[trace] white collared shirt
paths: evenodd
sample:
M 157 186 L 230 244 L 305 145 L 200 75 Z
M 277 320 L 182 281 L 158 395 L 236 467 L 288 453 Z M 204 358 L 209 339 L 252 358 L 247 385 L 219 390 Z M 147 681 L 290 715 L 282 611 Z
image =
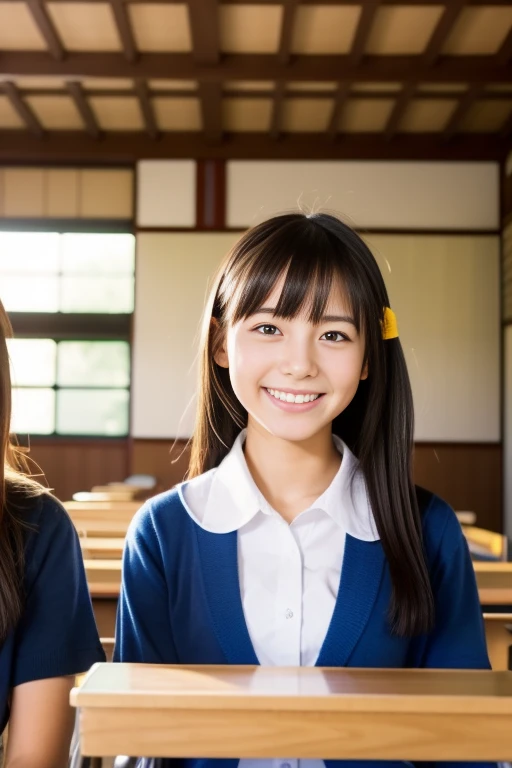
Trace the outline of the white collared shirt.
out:
M 180 486 L 179 490 L 188 513 L 201 528 L 214 533 L 238 532 L 238 563 L 242 604 L 248 631 L 257 657 L 261 665 L 290 666 L 311 666 L 316 663 L 334 610 L 340 580 L 346 533 L 369 542 L 379 538 L 367 496 L 366 487 L 355 457 L 339 438 L 332 436 L 337 449 L 343 457 L 340 468 L 326 491 L 309 507 L 301 513 L 289 524 L 270 506 L 257 487 L 249 471 L 243 452 L 245 429 L 238 437 L 229 453 L 218 467 Z M 319 768 L 325 764 L 319 760 L 276 759 L 272 760 L 241 760 L 240 768 L 303 768 Z

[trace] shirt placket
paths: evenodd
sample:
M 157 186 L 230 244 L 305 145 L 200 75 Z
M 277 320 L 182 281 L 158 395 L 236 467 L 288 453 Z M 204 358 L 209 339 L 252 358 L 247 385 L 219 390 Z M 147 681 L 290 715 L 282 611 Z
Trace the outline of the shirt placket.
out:
M 288 666 L 300 666 L 301 660 L 302 604 L 302 559 L 301 552 L 289 525 L 282 519 L 279 525 L 282 543 L 282 556 L 276 593 L 275 617 L 276 629 L 276 635 L 280 638 L 278 644 L 281 650 L 279 663 Z M 277 758 L 273 761 L 273 768 L 298 768 L 299 760 L 290 758 Z

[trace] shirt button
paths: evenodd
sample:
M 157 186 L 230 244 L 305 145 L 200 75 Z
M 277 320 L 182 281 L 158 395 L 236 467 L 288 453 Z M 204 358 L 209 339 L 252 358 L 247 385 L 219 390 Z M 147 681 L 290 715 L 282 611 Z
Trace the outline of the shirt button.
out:
M 294 615 L 292 610 L 288 608 L 285 613 L 285 617 L 290 620 L 293 616 Z M 291 768 L 290 764 L 286 763 L 281 765 L 281 768 Z

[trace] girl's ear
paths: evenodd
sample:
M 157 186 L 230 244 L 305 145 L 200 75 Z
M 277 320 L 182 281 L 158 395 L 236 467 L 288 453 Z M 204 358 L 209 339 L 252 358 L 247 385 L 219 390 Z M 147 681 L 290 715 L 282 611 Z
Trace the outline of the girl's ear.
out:
M 229 364 L 226 346 L 226 340 L 225 335 L 217 319 L 212 317 L 210 326 L 213 337 L 212 347 L 214 360 L 220 367 L 229 368 Z
M 360 378 L 360 380 L 366 380 L 368 377 L 368 362 L 366 362 L 363 367 Z

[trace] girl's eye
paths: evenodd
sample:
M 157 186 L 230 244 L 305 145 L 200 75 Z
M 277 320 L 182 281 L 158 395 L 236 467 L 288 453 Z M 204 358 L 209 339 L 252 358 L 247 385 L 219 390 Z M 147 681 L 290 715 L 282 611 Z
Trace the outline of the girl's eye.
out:
M 348 337 L 344 334 L 338 331 L 331 331 L 325 333 L 321 338 L 331 342 L 349 341 Z
M 280 335 L 280 332 L 275 325 L 265 324 L 257 327 L 255 330 L 264 335 Z

